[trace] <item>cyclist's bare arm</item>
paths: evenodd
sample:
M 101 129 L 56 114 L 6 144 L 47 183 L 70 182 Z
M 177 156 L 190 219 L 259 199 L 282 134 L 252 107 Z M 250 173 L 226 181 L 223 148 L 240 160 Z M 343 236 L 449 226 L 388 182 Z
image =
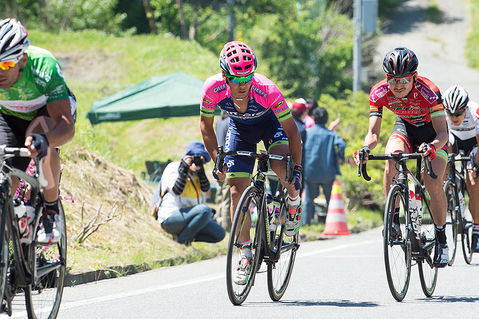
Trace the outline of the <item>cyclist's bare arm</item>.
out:
M 435 139 L 430 143 L 433 144 L 436 148 L 436 150 L 438 150 L 444 146 L 447 143 L 448 139 L 448 134 L 446 121 L 445 116 L 437 116 L 439 117 L 432 118 L 432 124 L 434 129 L 436 133 L 437 134 Z
M 205 147 L 214 162 L 216 161 L 217 153 L 218 146 L 215 132 L 213 126 L 214 121 L 214 117 L 207 117 L 200 115 L 200 129 Z
M 66 143 L 72 139 L 75 133 L 74 119 L 71 113 L 71 107 L 69 99 L 61 99 L 63 100 L 54 101 L 47 103 L 47 109 L 49 114 L 52 119 L 56 122 L 55 127 L 46 134 L 49 142 L 50 147 L 57 147 L 62 145 Z
M 369 127 L 368 132 L 365 138 L 363 146 L 364 145 L 368 145 L 371 150 L 375 148 L 377 145 L 379 140 L 380 132 L 381 128 L 382 118 L 377 116 L 373 116 L 369 117 Z
M 302 157 L 302 144 L 300 135 L 295 122 L 292 117 L 289 118 L 280 122 L 280 123 L 286 134 L 288 138 L 289 144 L 289 149 L 295 162 L 300 165 Z

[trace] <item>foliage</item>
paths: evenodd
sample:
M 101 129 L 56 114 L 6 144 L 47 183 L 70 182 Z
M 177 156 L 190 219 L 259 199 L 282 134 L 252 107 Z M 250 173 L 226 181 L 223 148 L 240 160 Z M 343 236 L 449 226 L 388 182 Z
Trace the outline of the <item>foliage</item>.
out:
M 18 18 L 28 29 L 35 28 L 47 31 L 54 32 L 70 30 L 97 29 L 119 34 L 121 30 L 121 21 L 125 18 L 125 14 L 115 14 L 114 9 L 118 0 L 17 0 L 6 0 L 6 8 L 7 16 L 13 16 Z
M 345 74 L 345 70 L 352 64 L 352 24 L 350 19 L 342 15 L 337 14 L 331 10 L 319 15 L 312 12 L 305 4 L 297 14 L 281 18 L 276 16 L 271 30 L 262 44 L 261 51 L 265 61 L 268 65 L 272 78 L 276 80 L 287 94 L 294 96 L 308 96 L 317 98 L 324 93 L 337 96 L 347 88 L 351 86 L 351 79 Z
M 479 70 L 479 56 L 477 53 L 479 50 L 479 21 L 475 17 L 479 17 L 479 0 L 467 0 L 467 10 L 469 19 L 468 20 L 470 24 L 468 37 L 465 49 L 465 54 L 468 59 L 470 65 L 475 68 Z

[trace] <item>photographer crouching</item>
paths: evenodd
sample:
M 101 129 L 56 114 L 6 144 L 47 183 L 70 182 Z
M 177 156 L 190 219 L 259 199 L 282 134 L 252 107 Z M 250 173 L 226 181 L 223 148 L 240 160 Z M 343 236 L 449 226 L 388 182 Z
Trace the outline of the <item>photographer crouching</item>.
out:
M 164 171 L 158 188 L 153 197 L 152 204 L 154 217 L 161 223 L 161 227 L 167 232 L 173 235 L 177 242 L 184 244 L 189 244 L 193 241 L 199 241 L 213 243 L 221 241 L 225 236 L 225 231 L 213 218 L 213 210 L 205 204 L 206 198 L 206 193 L 210 188 L 210 184 L 208 179 L 205 174 L 203 164 L 209 162 L 211 159 L 202 142 L 194 141 L 188 143 L 185 153 L 179 161 L 168 164 Z

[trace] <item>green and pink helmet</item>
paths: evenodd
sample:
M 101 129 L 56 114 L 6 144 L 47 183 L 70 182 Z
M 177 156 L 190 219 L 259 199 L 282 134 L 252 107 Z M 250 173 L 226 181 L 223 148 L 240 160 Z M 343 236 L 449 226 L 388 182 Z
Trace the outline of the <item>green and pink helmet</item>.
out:
M 256 70 L 257 64 L 257 60 L 253 50 L 249 46 L 244 43 L 240 41 L 232 41 L 225 44 L 220 54 L 219 59 L 219 63 L 221 68 L 225 73 L 226 75 L 233 76 L 242 77 L 247 76 L 251 74 Z

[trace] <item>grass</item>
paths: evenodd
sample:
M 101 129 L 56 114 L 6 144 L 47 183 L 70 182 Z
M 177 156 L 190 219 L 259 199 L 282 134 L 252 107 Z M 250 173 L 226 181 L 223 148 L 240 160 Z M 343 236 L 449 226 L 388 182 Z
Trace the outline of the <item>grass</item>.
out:
M 442 17 L 443 15 L 440 9 L 439 8 L 436 0 L 430 0 L 430 3 L 428 7 L 427 6 L 426 16 L 426 20 L 433 23 L 438 23 Z
M 477 53 L 479 50 L 479 22 L 477 18 L 479 15 L 479 0 L 466 0 L 466 10 L 468 19 L 468 36 L 465 49 L 465 55 L 468 60 L 470 66 L 474 68 L 479 70 L 479 56 Z

